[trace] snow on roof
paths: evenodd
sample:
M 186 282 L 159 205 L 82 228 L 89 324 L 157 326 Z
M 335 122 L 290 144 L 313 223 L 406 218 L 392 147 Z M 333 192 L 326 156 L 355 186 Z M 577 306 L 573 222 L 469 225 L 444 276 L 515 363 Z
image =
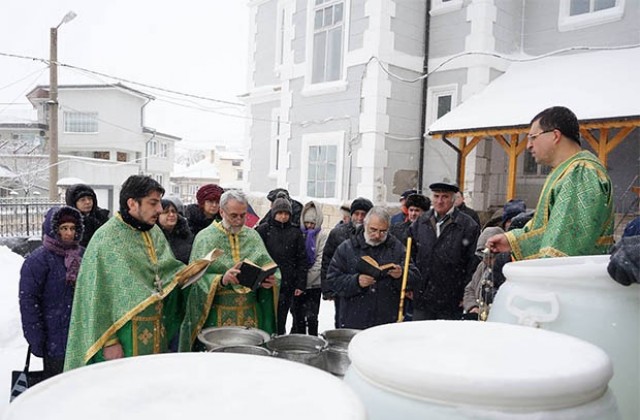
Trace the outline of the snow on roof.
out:
M 513 63 L 504 74 L 493 81 L 483 90 L 465 101 L 459 106 L 433 123 L 429 128 L 429 133 L 441 133 L 464 130 L 528 125 L 530 121 L 537 113 L 550 106 L 561 105 L 570 108 L 580 120 L 605 119 L 640 115 L 640 101 L 637 96 L 640 91 L 640 79 L 636 73 L 640 65 L 640 47 L 624 49 L 600 51 L 549 57 L 534 61 Z
M 217 154 L 219 159 L 224 160 L 244 160 L 244 156 L 242 153 L 234 151 L 216 151 Z
M 219 174 L 218 170 L 215 165 L 206 159 L 204 159 L 190 166 L 175 171 L 170 175 L 173 177 L 198 178 L 208 178 L 217 179 L 219 178 Z
M 9 178 L 14 178 L 18 175 L 9 169 L 1 165 L 0 166 L 0 178 L 4 179 Z

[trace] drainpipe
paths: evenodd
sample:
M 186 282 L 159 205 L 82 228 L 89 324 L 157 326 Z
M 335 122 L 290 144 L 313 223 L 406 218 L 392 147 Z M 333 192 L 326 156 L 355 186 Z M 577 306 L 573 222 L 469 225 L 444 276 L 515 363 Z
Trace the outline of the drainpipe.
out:
M 419 193 L 423 193 L 424 160 L 426 135 L 426 119 L 427 101 L 428 79 L 426 76 L 423 80 L 422 85 L 421 118 L 421 125 L 420 148 L 419 155 L 418 178 L 418 182 L 417 189 Z M 427 0 L 426 4 L 425 17 L 424 48 L 423 73 L 425 76 L 428 72 L 429 48 L 430 11 L 431 5 L 431 0 Z

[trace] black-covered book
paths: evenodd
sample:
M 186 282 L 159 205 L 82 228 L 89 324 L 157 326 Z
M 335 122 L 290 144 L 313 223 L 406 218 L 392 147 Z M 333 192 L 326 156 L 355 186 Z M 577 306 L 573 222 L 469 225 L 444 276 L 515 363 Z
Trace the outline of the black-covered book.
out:
M 275 262 L 269 263 L 261 267 L 250 261 L 245 259 L 239 267 L 240 273 L 238 273 L 236 277 L 241 285 L 249 288 L 254 291 L 258 289 L 263 281 L 268 277 L 274 274 L 278 268 L 278 266 Z
M 385 264 L 381 266 L 370 256 L 363 256 L 358 261 L 356 267 L 356 271 L 359 273 L 368 275 L 374 278 L 378 279 L 384 275 L 390 270 L 394 268 L 395 264 L 391 263 Z

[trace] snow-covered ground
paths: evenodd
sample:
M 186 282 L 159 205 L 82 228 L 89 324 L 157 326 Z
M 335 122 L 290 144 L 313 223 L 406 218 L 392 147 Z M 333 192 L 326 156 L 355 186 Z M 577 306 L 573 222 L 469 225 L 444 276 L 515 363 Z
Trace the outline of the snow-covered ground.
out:
M 0 383 L 5 385 L 0 393 L 0 419 L 9 405 L 9 387 L 11 371 L 23 369 L 25 359 L 27 344 L 22 334 L 18 301 L 18 293 L 19 273 L 24 259 L 5 246 L 0 246 L 0 265 L 4 274 L 0 278 L 0 378 L 4 378 Z M 333 329 L 334 306 L 332 302 L 322 301 L 320 310 L 319 331 L 323 331 Z M 42 360 L 32 356 L 31 365 L 34 370 L 42 369 Z

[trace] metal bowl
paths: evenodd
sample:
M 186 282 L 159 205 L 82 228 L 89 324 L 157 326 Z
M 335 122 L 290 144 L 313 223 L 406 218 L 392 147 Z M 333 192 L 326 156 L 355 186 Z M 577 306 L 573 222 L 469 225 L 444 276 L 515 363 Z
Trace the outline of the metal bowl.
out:
M 348 347 L 352 338 L 362 330 L 356 329 L 336 329 L 332 330 L 327 330 L 320 335 L 325 338 L 328 343 L 327 351 L 324 354 L 324 366 L 327 371 L 337 376 L 344 376 L 351 362 L 348 353 Z
M 290 334 L 273 337 L 270 341 L 266 343 L 267 348 L 272 351 L 273 356 L 299 362 L 319 368 L 324 369 L 324 360 L 323 353 L 327 347 L 327 343 L 325 339 L 321 337 L 301 334 Z
M 263 347 L 258 346 L 246 345 L 236 345 L 232 346 L 227 346 L 215 348 L 209 351 L 212 352 L 236 353 L 256 355 L 265 356 L 270 356 L 272 355 L 271 351 Z
M 215 349 L 220 347 L 244 345 L 247 346 L 260 346 L 269 341 L 270 337 L 269 334 L 257 328 L 244 327 L 238 326 L 229 326 L 225 327 L 212 327 L 203 329 L 198 335 L 198 340 L 206 346 L 207 350 Z

